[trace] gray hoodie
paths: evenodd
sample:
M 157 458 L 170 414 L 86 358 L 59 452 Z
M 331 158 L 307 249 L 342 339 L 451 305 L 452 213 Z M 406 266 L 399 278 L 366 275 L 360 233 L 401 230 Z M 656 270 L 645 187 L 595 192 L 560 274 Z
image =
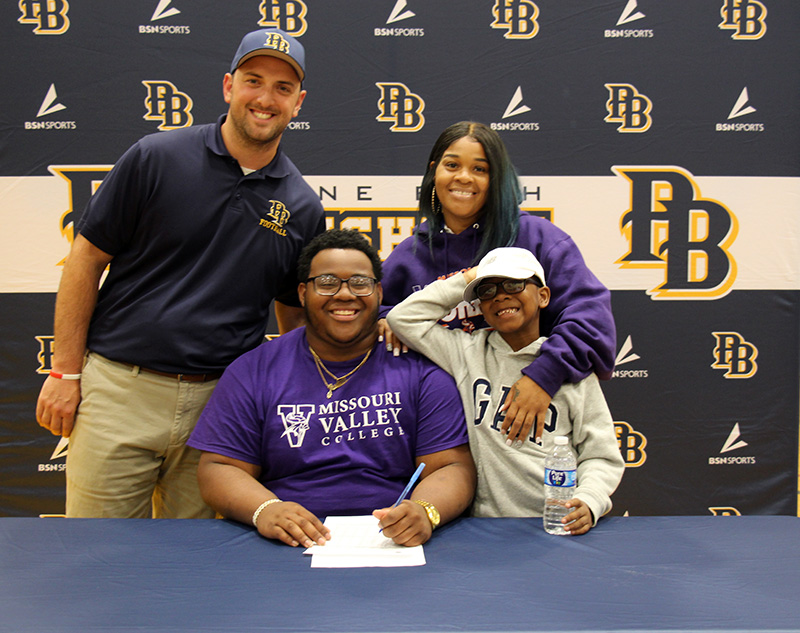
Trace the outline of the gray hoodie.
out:
M 532 432 L 520 448 L 508 447 L 500 430 L 504 416 L 499 411 L 510 388 L 523 375 L 519 372 L 538 356 L 544 337 L 515 352 L 498 333 L 490 330 L 480 330 L 470 333 L 444 328 L 436 322 L 461 301 L 466 284 L 461 273 L 447 279 L 439 280 L 412 294 L 389 312 L 387 319 L 392 330 L 413 349 L 425 355 L 453 376 L 457 384 L 464 408 L 472 452 L 478 472 L 478 482 L 472 515 L 482 517 L 520 517 L 541 516 L 544 504 L 543 488 L 544 458 L 552 450 L 554 435 L 567 435 L 578 461 L 576 497 L 586 503 L 592 511 L 595 522 L 612 508 L 610 496 L 619 484 L 624 468 L 611 416 L 596 375 L 592 374 L 576 384 L 565 383 L 551 400 L 541 446 L 535 443 Z

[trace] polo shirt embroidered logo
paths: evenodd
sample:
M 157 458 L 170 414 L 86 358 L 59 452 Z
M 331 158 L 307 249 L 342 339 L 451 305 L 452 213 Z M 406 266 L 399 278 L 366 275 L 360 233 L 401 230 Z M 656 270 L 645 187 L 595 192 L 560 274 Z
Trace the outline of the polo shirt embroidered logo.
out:
M 269 229 L 282 236 L 286 236 L 285 226 L 289 221 L 291 214 L 283 202 L 275 200 L 270 200 L 270 205 L 266 213 L 266 218 L 259 219 L 259 225 Z

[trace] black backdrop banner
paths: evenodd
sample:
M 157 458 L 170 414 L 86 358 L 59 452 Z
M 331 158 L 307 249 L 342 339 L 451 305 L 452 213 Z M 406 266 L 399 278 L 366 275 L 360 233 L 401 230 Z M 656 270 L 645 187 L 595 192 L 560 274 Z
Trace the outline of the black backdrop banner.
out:
M 547 217 L 574 237 L 591 268 L 612 291 L 619 346 L 614 379 L 603 383 L 627 467 L 611 514 L 797 514 L 800 406 L 800 16 L 797 0 L 619 0 L 570 2 L 562 0 L 140 0 L 21 0 L 0 5 L 3 92 L 0 97 L 0 329 L 0 516 L 29 516 L 64 513 L 64 462 L 69 445 L 35 425 L 35 400 L 51 359 L 53 301 L 75 221 L 113 163 L 140 136 L 215 120 L 225 109 L 221 82 L 242 34 L 263 26 L 278 26 L 299 38 L 307 49 L 307 100 L 284 136 L 284 148 L 322 200 L 330 226 L 358 228 L 386 255 L 413 230 L 418 189 L 432 142 L 449 124 L 466 119 L 482 121 L 500 132 L 523 179 L 526 210 Z

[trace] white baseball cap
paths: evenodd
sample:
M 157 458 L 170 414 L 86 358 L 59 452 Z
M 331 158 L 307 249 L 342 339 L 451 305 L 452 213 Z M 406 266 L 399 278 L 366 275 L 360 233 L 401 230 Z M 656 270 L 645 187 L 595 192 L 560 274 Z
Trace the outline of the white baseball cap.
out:
M 477 298 L 475 291 L 478 285 L 486 278 L 505 278 L 521 280 L 525 279 L 536 278 L 541 282 L 542 286 L 546 285 L 543 267 L 534 255 L 527 249 L 516 247 L 502 247 L 493 250 L 486 254 L 478 264 L 476 278 L 466 286 L 463 296 L 464 300 L 471 301 Z

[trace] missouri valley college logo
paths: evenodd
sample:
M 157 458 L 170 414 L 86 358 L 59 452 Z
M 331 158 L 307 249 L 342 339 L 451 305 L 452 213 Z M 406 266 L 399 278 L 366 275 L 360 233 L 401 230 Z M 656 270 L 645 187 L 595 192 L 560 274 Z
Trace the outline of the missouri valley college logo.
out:
M 614 167 L 612 171 L 630 183 L 630 207 L 621 217 L 621 230 L 629 244 L 629 252 L 616 262 L 623 268 L 656 268 L 664 270 L 664 282 L 646 292 L 654 299 L 718 299 L 729 293 L 736 276 L 736 264 L 729 251 L 738 233 L 738 222 L 732 212 L 720 202 L 702 197 L 692 174 L 678 167 Z
M 308 24 L 305 18 L 308 10 L 306 4 L 301 0 L 262 0 L 259 6 L 261 17 L 257 25 L 269 28 L 278 28 L 293 36 L 298 37 L 306 32 Z
M 718 25 L 720 29 L 733 31 L 731 38 L 735 40 L 756 40 L 763 37 L 767 29 L 766 21 L 767 9 L 765 5 L 757 0 L 724 0 L 720 12 L 723 21 Z
M 284 428 L 284 431 L 281 436 L 286 438 L 291 448 L 301 448 L 306 434 L 310 426 L 310 417 L 315 413 L 315 406 L 312 404 L 297 404 L 295 405 L 278 405 L 278 413 L 282 420 Z
M 286 236 L 285 226 L 289 221 L 291 214 L 283 202 L 275 200 L 271 200 L 266 213 L 266 217 L 259 220 L 259 225 L 272 231 L 282 236 Z
M 34 25 L 34 35 L 60 35 L 66 33 L 70 26 L 70 21 L 68 16 L 69 4 L 67 0 L 19 0 L 18 5 L 22 15 L 18 19 L 18 23 Z
M 724 379 L 743 379 L 750 378 L 756 374 L 758 367 L 755 361 L 758 355 L 758 350 L 753 344 L 748 342 L 737 332 L 711 332 L 717 342 L 713 351 L 714 362 L 711 366 L 712 368 L 725 370 Z
M 619 124 L 617 131 L 621 133 L 640 133 L 648 131 L 653 123 L 650 114 L 653 103 L 646 95 L 642 94 L 631 84 L 615 83 L 604 84 L 610 95 L 606 103 L 607 115 L 603 121 Z
M 143 80 L 143 84 L 148 89 L 144 102 L 147 113 L 142 117 L 146 120 L 159 122 L 158 129 L 163 131 L 189 127 L 193 122 L 193 116 L 191 112 L 193 101 L 187 94 L 178 90 L 176 86 L 168 81 L 153 81 Z
M 377 104 L 379 113 L 375 120 L 391 123 L 390 132 L 415 132 L 421 130 L 426 122 L 423 113 L 425 106 L 424 100 L 413 92 L 403 83 L 380 82 L 376 84 L 380 91 L 380 96 Z
M 539 14 L 539 8 L 535 3 L 529 0 L 496 0 L 492 9 L 494 20 L 491 24 L 491 28 L 505 30 L 504 39 L 531 39 L 536 36 L 539 31 L 539 25 L 537 21 Z
M 621 421 L 615 421 L 614 425 L 619 448 L 625 463 L 625 468 L 639 467 L 643 465 L 647 458 L 645 450 L 647 443 L 647 439 L 642 433 L 635 431 L 633 427 L 627 422 Z

